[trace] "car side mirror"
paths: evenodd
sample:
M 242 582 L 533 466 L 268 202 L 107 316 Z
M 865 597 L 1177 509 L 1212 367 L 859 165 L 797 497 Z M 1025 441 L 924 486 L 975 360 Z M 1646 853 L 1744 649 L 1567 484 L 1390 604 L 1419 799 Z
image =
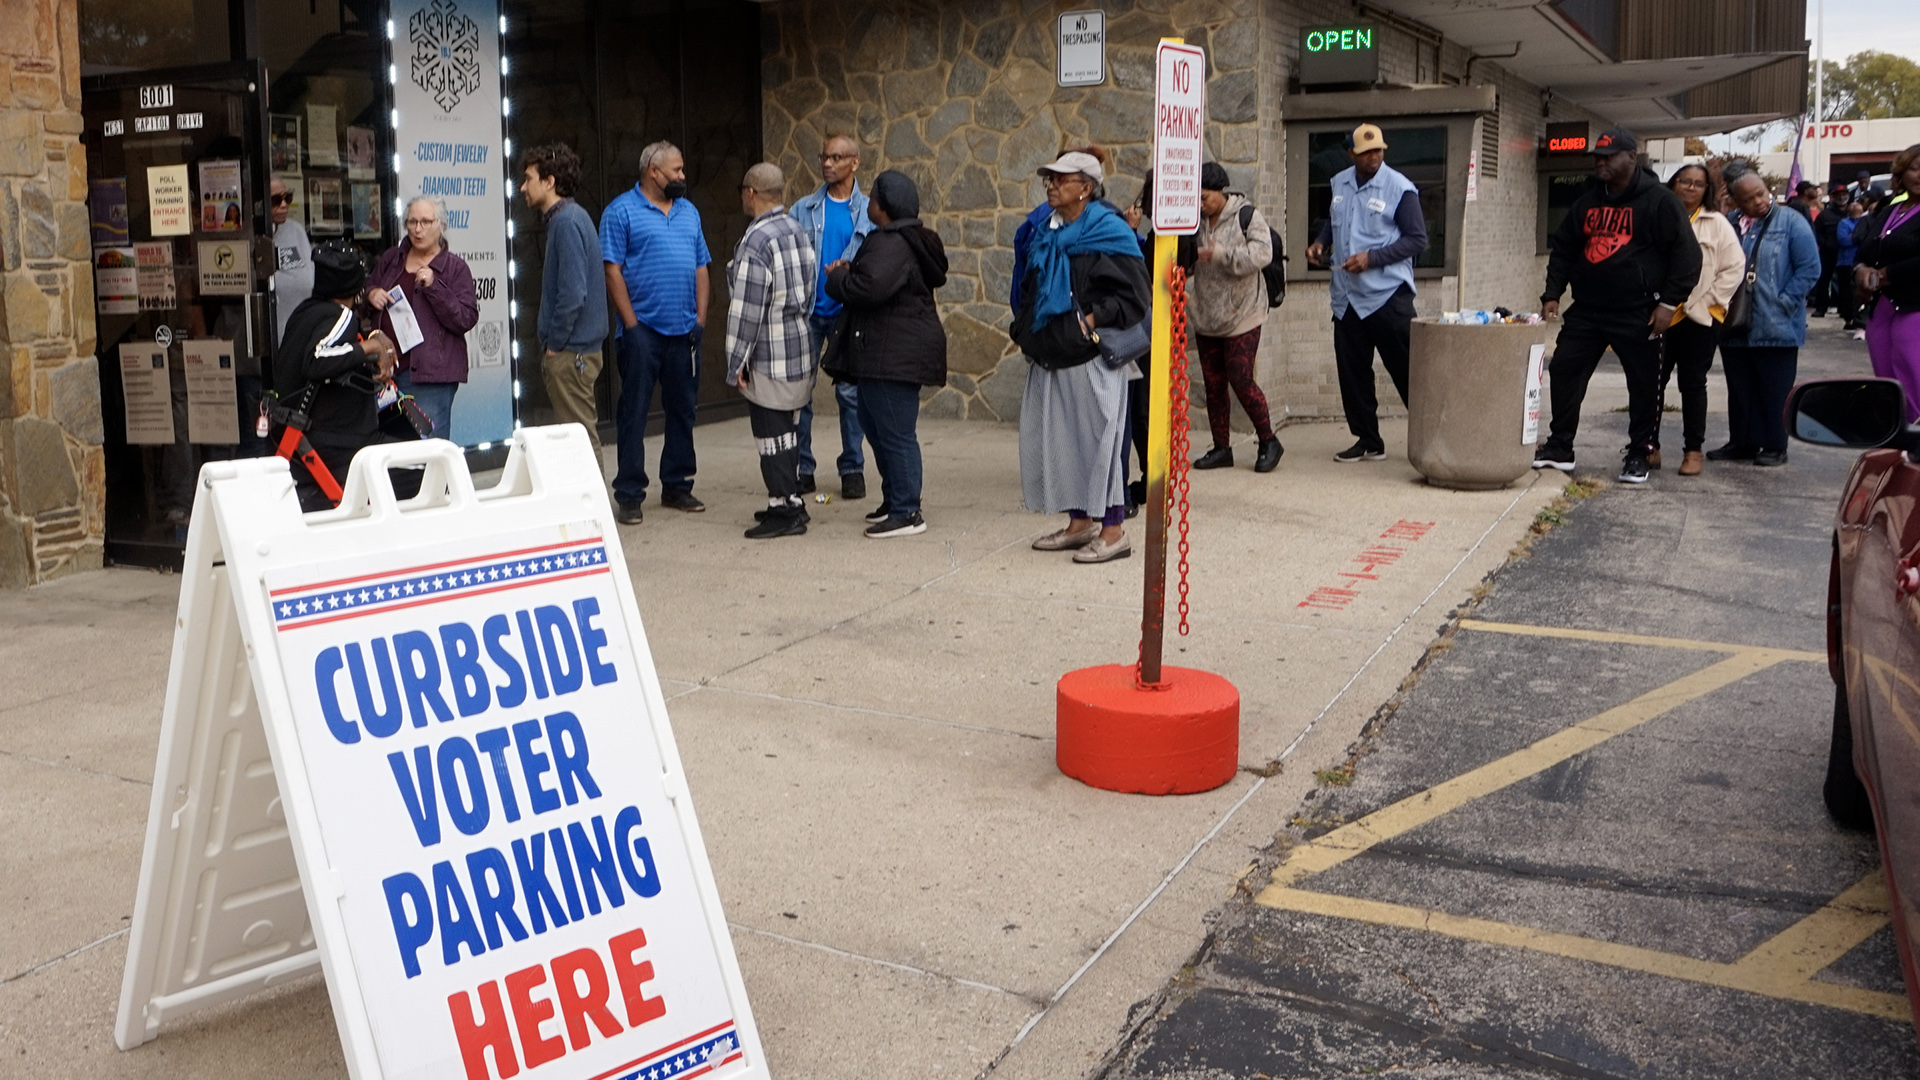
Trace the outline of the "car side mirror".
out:
M 1833 379 L 1810 381 L 1796 386 L 1785 408 L 1791 420 L 1793 438 L 1810 444 L 1861 449 L 1883 447 L 1908 442 L 1907 404 L 1902 385 L 1891 379 Z

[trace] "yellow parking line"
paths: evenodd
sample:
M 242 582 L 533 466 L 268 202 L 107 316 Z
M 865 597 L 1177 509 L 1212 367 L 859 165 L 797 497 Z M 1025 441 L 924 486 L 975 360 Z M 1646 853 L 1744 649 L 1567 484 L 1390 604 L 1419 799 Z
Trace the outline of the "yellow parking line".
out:
M 1659 647 L 1687 650 L 1729 653 L 1751 652 L 1764 653 L 1781 659 L 1825 663 L 1829 657 L 1823 652 L 1778 649 L 1769 647 L 1633 634 L 1463 619 L 1458 624 L 1461 629 L 1508 634 Z
M 1723 964 L 1650 949 L 1390 903 L 1289 888 L 1271 888 L 1260 894 L 1259 903 L 1272 908 L 1434 933 L 1465 941 L 1519 948 L 1644 973 L 1687 980 L 1792 1001 L 1823 1005 L 1894 1020 L 1906 1020 L 1911 1014 L 1905 996 L 1782 976 L 1780 971 L 1767 965 Z
M 1429 822 L 1472 801 L 1530 777 L 1708 693 L 1786 659 L 1772 650 L 1746 650 L 1542 739 L 1508 755 L 1383 808 L 1292 850 L 1277 868 L 1259 900 L 1357 856 L 1374 845 Z
M 1875 870 L 1818 910 L 1759 946 L 1732 965 L 1745 976 L 1771 983 L 1785 984 L 1806 982 L 1890 923 L 1889 895 L 1881 871 Z

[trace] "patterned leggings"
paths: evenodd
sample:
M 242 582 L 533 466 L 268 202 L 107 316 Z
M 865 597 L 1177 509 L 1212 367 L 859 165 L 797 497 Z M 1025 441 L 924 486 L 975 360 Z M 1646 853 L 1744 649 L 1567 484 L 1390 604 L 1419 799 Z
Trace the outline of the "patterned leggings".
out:
M 1267 399 L 1254 379 L 1255 362 L 1263 328 L 1257 327 L 1248 332 L 1229 338 L 1197 336 L 1198 353 L 1204 377 L 1206 404 L 1212 437 L 1216 447 L 1227 447 L 1230 442 L 1229 391 L 1238 398 L 1262 442 L 1274 439 Z

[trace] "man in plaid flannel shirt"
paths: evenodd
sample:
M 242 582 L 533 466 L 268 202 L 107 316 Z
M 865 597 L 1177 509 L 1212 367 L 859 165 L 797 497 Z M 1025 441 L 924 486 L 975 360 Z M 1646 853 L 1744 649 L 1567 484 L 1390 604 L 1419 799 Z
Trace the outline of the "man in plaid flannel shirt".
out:
M 806 227 L 786 214 L 783 202 L 785 176 L 776 165 L 764 162 L 749 168 L 740 187 L 742 210 L 752 220 L 736 247 L 728 272 L 730 298 L 726 325 L 727 381 L 748 399 L 750 426 L 758 448 L 761 470 L 768 492 L 768 505 L 744 536 L 757 539 L 803 534 L 809 519 L 800 493 L 798 436 L 799 410 L 811 401 L 819 361 L 808 320 L 818 259 Z

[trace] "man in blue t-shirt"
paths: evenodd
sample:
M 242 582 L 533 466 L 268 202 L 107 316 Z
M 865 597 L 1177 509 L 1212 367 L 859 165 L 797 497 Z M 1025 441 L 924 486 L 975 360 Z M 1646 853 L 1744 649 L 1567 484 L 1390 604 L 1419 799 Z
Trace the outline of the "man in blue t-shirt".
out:
M 600 239 L 608 291 L 619 319 L 617 353 L 622 385 L 616 409 L 618 470 L 613 485 L 618 522 L 639 524 L 648 481 L 643 442 L 654 385 L 660 386 L 666 431 L 660 464 L 661 505 L 692 513 L 706 508 L 691 492 L 696 463 L 693 441 L 703 331 L 709 298 L 709 253 L 698 212 L 688 199 L 682 151 L 664 141 L 645 146 L 639 158 L 641 182 L 612 201 L 601 218 Z
M 849 136 L 838 134 L 826 138 L 820 156 L 823 183 L 820 188 L 796 201 L 789 213 L 809 231 L 818 259 L 818 272 L 814 285 L 813 309 L 809 321 L 817 350 L 822 347 L 843 306 L 828 295 L 824 286 L 827 268 L 835 262 L 851 260 L 874 225 L 868 214 L 868 200 L 854 179 L 860 162 L 858 144 Z M 866 494 L 863 471 L 862 432 L 857 416 L 858 390 L 855 383 L 835 381 L 834 390 L 839 410 L 842 450 L 836 462 L 843 499 L 862 499 Z M 811 448 L 812 404 L 803 408 L 799 422 L 800 482 L 802 492 L 815 491 L 815 460 Z

